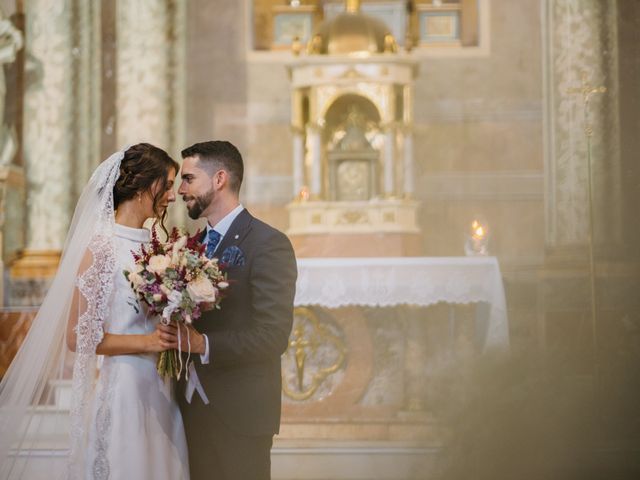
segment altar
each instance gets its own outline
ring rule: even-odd
[[[274,444],[273,457],[274,474],[283,479],[316,478],[318,470],[325,472],[327,478],[414,478],[415,472],[434,472],[447,442],[447,427],[434,407],[433,378],[449,375],[447,369],[469,355],[482,355],[489,351],[509,348],[509,331],[504,289],[498,260],[493,257],[345,257],[341,258],[299,258],[294,324],[288,349],[283,356],[283,413],[281,431]]]
[[[455,362],[457,357],[509,348],[509,333],[504,289],[499,264],[495,257],[473,257],[396,257],[306,258],[298,259],[298,274],[293,327],[288,348],[283,357],[283,395],[285,416],[305,418],[336,418],[372,416],[394,419],[403,411],[428,412],[429,389],[427,377],[439,364]]]
[[[441,302],[453,304],[487,303],[489,308],[478,310],[477,329],[484,348],[509,346],[509,337],[505,295],[499,264],[495,257],[382,257],[361,258],[304,258],[298,260],[298,274],[297,289],[294,303],[296,307],[314,305],[333,309],[348,306],[361,306],[384,307],[401,305],[430,306]]]

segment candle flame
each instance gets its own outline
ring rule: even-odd
[[[309,200],[310,194],[309,190],[307,186],[303,186],[300,190],[298,196],[299,200],[301,201],[305,201]]]
[[[486,237],[487,231],[486,226],[482,225],[478,220],[473,220],[472,224],[471,225],[471,233],[474,239],[482,239]]]

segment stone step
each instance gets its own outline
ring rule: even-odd
[[[322,442],[312,446],[307,444],[301,447],[293,445],[274,445],[272,452],[272,480],[392,480],[425,479],[437,470],[437,464],[440,454],[440,450],[406,446],[397,446],[375,442],[344,445],[343,443]],[[33,480],[48,480],[58,477],[64,472],[66,449],[41,448],[31,450],[20,455],[13,470],[17,473],[24,472],[23,478]],[[17,475],[9,478],[21,478]],[[25,466],[27,458],[30,462]]]
[[[272,451],[272,471],[274,480],[394,480],[418,478],[426,478],[426,473],[435,471],[441,448],[425,446],[424,442],[414,441],[373,441],[361,440],[301,439],[276,437]],[[68,446],[68,418],[71,395],[71,381],[60,381],[53,384],[53,405],[35,407],[28,427],[25,444],[28,448],[19,454],[14,469],[16,474],[26,468],[23,477],[35,480],[48,480],[63,474]]]

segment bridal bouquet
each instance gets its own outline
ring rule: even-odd
[[[220,269],[216,258],[209,259],[205,254],[206,247],[198,242],[199,232],[190,237],[174,227],[165,243],[158,239],[157,233],[153,229],[150,245],[142,246],[139,252],[132,252],[135,262],[133,270],[124,270],[124,275],[131,285],[138,299],[149,307],[150,312],[161,316],[161,321],[166,324],[175,321],[178,325],[178,344],[183,324],[190,324],[199,317],[203,311],[219,308],[223,292],[228,286],[225,275]],[[181,353],[175,349],[162,352],[158,358],[157,371],[162,377],[180,378],[183,366]],[[190,342],[187,362],[190,355]]]

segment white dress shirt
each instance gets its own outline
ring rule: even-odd
[[[241,212],[244,208],[241,203],[224,217],[213,227],[207,223],[204,245],[208,244],[208,235],[210,230],[214,230],[219,233],[221,237],[214,253],[221,244],[228,230],[235,219]],[[203,334],[205,341],[205,350],[204,354],[200,355],[202,365],[203,364],[208,364],[210,359],[209,341],[207,335]]]

